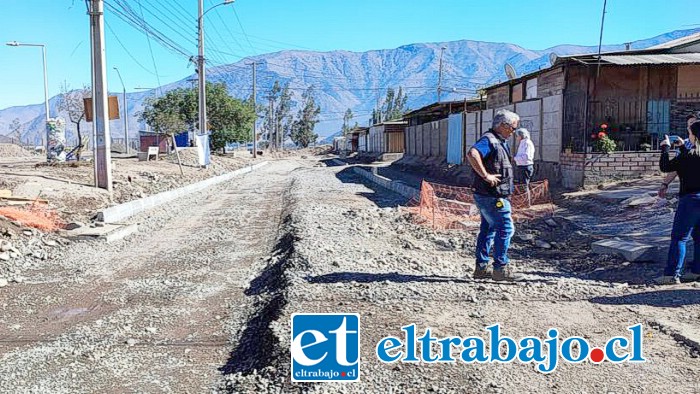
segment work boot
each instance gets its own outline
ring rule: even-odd
[[[700,274],[692,273],[690,272],[685,274],[680,278],[682,282],[694,282],[700,280]]]
[[[680,284],[681,282],[680,278],[675,276],[669,276],[663,275],[665,276],[660,276],[654,279],[654,283],[658,285],[665,285]]]
[[[506,281],[510,282],[515,281],[520,281],[524,279],[524,275],[520,274],[513,273],[511,268],[508,266],[498,269],[494,269],[492,277],[494,281]]]
[[[487,267],[481,267],[477,266],[474,270],[472,276],[473,279],[491,279],[492,277],[492,271]]]

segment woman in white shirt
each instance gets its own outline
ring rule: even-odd
[[[534,161],[535,149],[534,144],[531,140],[530,135],[528,130],[524,128],[520,128],[515,131],[518,144],[518,149],[514,158],[516,163],[518,176],[526,185],[529,192],[529,184],[534,172]]]

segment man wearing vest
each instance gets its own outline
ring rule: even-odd
[[[473,275],[473,279],[485,279],[492,278],[497,281],[511,281],[520,279],[511,272],[508,265],[509,261],[507,254],[511,239],[515,230],[511,214],[511,206],[509,198],[513,191],[513,180],[514,176],[510,148],[507,141],[518,127],[520,119],[516,113],[506,110],[500,110],[495,113],[491,128],[472,146],[467,155],[468,160],[474,172],[473,183],[474,199],[481,215],[481,224],[476,246],[476,265]],[[493,245],[494,254],[493,273],[489,269],[489,256]]]

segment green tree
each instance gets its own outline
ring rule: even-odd
[[[292,98],[288,83],[282,87],[279,81],[275,81],[272,88],[269,92],[268,98],[271,100],[274,108],[272,114],[270,111],[270,105],[266,106],[261,110],[264,120],[263,125],[263,129],[267,134],[270,142],[272,146],[278,147],[282,145],[285,138],[289,135],[291,125],[293,121],[293,117],[291,113],[292,102]]]
[[[211,133],[210,142],[212,149],[223,149],[228,143],[245,141],[250,134],[255,116],[255,112],[251,104],[234,98],[230,96],[224,83],[207,83],[207,118],[208,128]],[[194,130],[199,121],[198,108],[198,89],[191,89],[180,88],[169,91],[163,96],[146,100],[145,107],[139,119],[147,122],[155,132],[167,134],[174,134],[187,130]]]
[[[387,88],[386,96],[381,109],[381,121],[387,121],[399,119],[408,111],[407,104],[407,95],[403,93],[402,87],[399,87],[398,91],[396,91],[392,88]]]
[[[347,134],[351,128],[350,123],[354,117],[354,115],[351,109],[349,108],[348,108],[345,113],[343,119],[342,134],[343,136],[347,135]]]
[[[315,126],[319,121],[318,117],[320,113],[320,108],[316,103],[313,86],[310,86],[302,95],[302,107],[299,111],[296,119],[291,125],[291,139],[296,145],[305,148],[307,147],[318,138],[318,135],[314,133]]]

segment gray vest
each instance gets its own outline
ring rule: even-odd
[[[498,138],[493,130],[490,130],[481,137],[488,140],[492,150],[490,155],[483,159],[483,163],[486,170],[489,174],[500,175],[500,183],[494,187],[490,186],[484,179],[474,172],[473,188],[475,193],[481,195],[505,198],[511,195],[513,191],[513,183],[514,177],[513,168],[510,159],[510,153],[509,148],[505,142]]]

